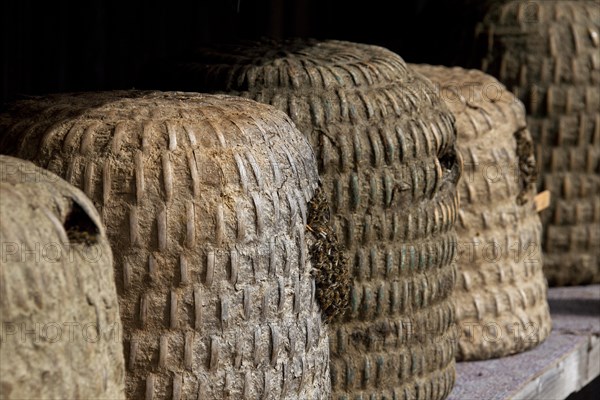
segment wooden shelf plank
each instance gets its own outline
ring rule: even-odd
[[[600,374],[600,284],[582,287],[550,288],[548,297],[553,321],[553,331],[546,341],[530,351],[503,358],[483,361],[457,363],[457,382],[448,400],[491,399],[495,400],[516,399],[562,399],[579,390]]]

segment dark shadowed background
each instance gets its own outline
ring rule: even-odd
[[[397,1],[371,0],[359,2],[336,0],[230,0],[162,1],[150,0],[116,1],[86,0],[75,1],[57,0],[45,2],[26,0],[2,1],[1,11],[2,51],[1,74],[2,79],[1,102],[9,101],[21,95],[66,91],[132,88],[142,67],[156,58],[172,56],[204,42],[220,42],[235,39],[249,39],[264,36],[279,38],[298,36],[328,39],[341,39],[382,45],[395,51],[408,61],[444,64],[454,64],[461,47],[469,45],[464,39],[470,37],[477,17],[474,8],[459,5],[472,0],[417,0]]]
[[[340,39],[382,45],[400,54],[406,61],[450,65],[466,65],[464,56],[470,53],[475,25],[480,18],[483,5],[497,0],[365,0],[358,2],[335,0],[177,0],[167,1],[145,0],[122,1],[81,0],[77,1],[55,0],[44,2],[28,0],[3,0],[0,4],[1,57],[0,68],[1,84],[0,105],[21,96],[55,92],[133,88],[143,67],[154,60],[179,54],[202,43],[212,43],[265,36],[277,38],[294,37],[313,37],[323,39]],[[572,395],[569,400],[597,398],[600,382],[598,378],[581,392]]]

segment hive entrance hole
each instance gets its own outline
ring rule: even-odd
[[[443,180],[447,182],[452,182],[455,184],[457,183],[462,171],[462,159],[455,149],[451,149],[445,152],[442,156],[438,158],[442,170],[443,176]]]
[[[72,201],[70,210],[63,224],[66,233],[70,243],[90,245],[97,243],[99,233],[99,229],[86,212],[76,201]]]
[[[440,158],[439,159],[440,164],[444,171],[451,171],[453,167],[456,160],[455,154],[450,153],[446,153]]]

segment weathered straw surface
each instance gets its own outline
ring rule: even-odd
[[[235,97],[176,93],[118,92],[112,93],[65,95],[21,101],[0,122],[3,149],[35,161],[83,188],[100,208],[115,253],[118,289],[125,335],[128,398],[163,399],[324,399],[330,392],[328,340],[315,299],[315,288],[305,234],[308,202],[319,184],[314,156],[307,142],[284,114],[266,105]]]
[[[594,1],[510,1],[491,9],[479,28],[479,40],[483,49],[482,69],[495,76],[522,100],[528,110],[528,126],[537,147],[536,156],[541,167],[539,188],[552,190],[553,199],[550,209],[542,213],[543,229],[544,269],[550,283],[555,285],[578,284],[600,281],[600,175],[600,44],[600,6]]]
[[[345,246],[353,280],[349,311],[331,324],[332,387],[335,399],[386,398],[442,399],[450,392],[454,381],[454,354],[455,350],[454,309],[451,297],[456,277],[453,261],[456,249],[454,225],[458,204],[456,185],[460,172],[460,162],[456,159],[453,117],[425,79],[411,71],[400,57],[380,47],[337,41],[296,40],[282,43],[247,43],[228,47],[205,49],[188,60],[166,65],[154,75],[154,85],[200,91],[217,91],[236,94],[273,105],[287,113],[309,140],[317,155],[324,193],[330,202],[334,231]]]
[[[0,261],[0,321],[2,328],[0,347],[0,398],[5,399],[124,399],[124,363],[118,301],[113,272],[112,253],[98,215],[91,202],[83,193],[55,175],[39,168],[29,162],[6,156],[0,156],[0,243],[2,250]]]
[[[459,256],[457,260],[459,275],[456,293],[457,320],[462,332],[459,342],[458,358],[463,360],[486,359],[520,352],[537,345],[547,337],[551,329],[551,322],[546,298],[547,286],[542,270],[541,239],[541,223],[534,206],[535,184],[535,164],[532,141],[526,128],[525,110],[522,103],[494,78],[479,71],[421,65],[413,65],[414,69],[431,80],[455,116],[459,149],[463,155],[465,168],[459,187],[461,206],[457,228],[459,243]]]

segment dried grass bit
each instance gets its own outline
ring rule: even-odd
[[[351,282],[350,273],[347,261],[343,254],[343,250],[335,234],[329,225],[330,219],[329,204],[320,187],[309,203],[308,224],[306,228],[308,233],[311,259],[313,266],[312,274],[315,280],[317,300],[321,308],[323,317],[327,323],[343,317],[348,307]]]
[[[518,131],[514,134],[517,145],[517,149],[516,150],[519,163],[519,170],[521,190],[518,195],[517,200],[518,204],[522,205],[531,200],[532,200],[536,192],[536,184],[538,176],[538,172],[534,152],[532,139],[528,130],[524,129]]]

